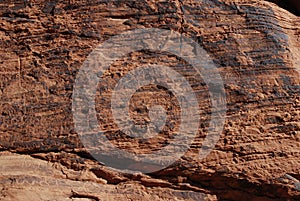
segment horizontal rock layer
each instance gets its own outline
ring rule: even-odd
[[[59,200],[77,200],[81,199],[100,200],[107,195],[111,199],[139,199],[142,194],[151,200],[170,199],[177,196],[178,200],[196,196],[207,199],[231,200],[300,200],[299,182],[300,178],[299,157],[300,140],[299,107],[300,29],[298,17],[270,2],[250,0],[160,1],[142,0],[140,1],[44,1],[0,2],[0,44],[0,149],[5,152],[0,158],[3,165],[0,178],[3,185],[0,195],[5,200],[23,200],[28,196],[32,197],[32,189],[40,192],[38,200],[46,200],[50,197]],[[204,48],[216,65],[223,80],[226,93],[227,109],[224,128],[214,149],[204,160],[199,160],[198,153],[207,131],[210,118],[210,103],[206,84],[187,62],[171,54],[146,51],[134,52],[114,63],[99,84],[96,99],[96,106],[98,121],[116,146],[138,153],[153,151],[164,145],[172,128],[168,127],[166,134],[154,139],[148,144],[132,139],[126,139],[120,132],[113,121],[109,105],[109,101],[115,85],[123,75],[139,66],[146,64],[168,65],[186,77],[196,94],[201,112],[201,120],[198,134],[187,153],[178,161],[166,169],[146,175],[136,175],[121,173],[111,170],[93,158],[84,147],[75,129],[72,112],[72,100],[73,88],[76,76],[87,56],[100,44],[120,33],[138,28],[158,28],[172,30],[192,39]],[[174,130],[179,123],[176,119],[180,110],[175,99],[158,86],[150,86],[136,93],[130,112],[132,118],[137,122],[147,121],[147,111],[144,106],[160,103],[167,108],[171,108],[169,116],[174,119]],[[17,161],[25,159],[29,166],[41,165],[43,170],[32,172],[30,167],[22,169],[17,166]],[[88,193],[81,188],[83,184],[88,186]],[[7,151],[23,155],[9,155]],[[124,192],[130,190],[128,197]]]

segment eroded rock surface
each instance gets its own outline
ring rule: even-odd
[[[95,178],[95,175],[89,177],[89,173],[85,171],[77,171],[70,170],[58,163],[47,162],[27,156],[23,155],[12,154],[5,152],[2,153],[0,158],[1,168],[0,178],[1,192],[0,196],[1,200],[75,200],[133,200],[205,200],[217,200],[216,196],[208,195],[203,193],[190,191],[177,190],[161,188],[158,184],[151,188],[146,187],[138,182],[131,181],[122,183],[115,185],[105,184],[107,183],[104,179]],[[69,176],[77,173],[79,173],[76,177]]]
[[[300,18],[268,1],[244,0],[214,0],[160,1],[142,0],[137,1],[22,1],[18,2],[4,1],[0,2],[0,62],[0,148],[3,153],[0,157],[1,170],[0,175],[1,185],[0,196],[2,200],[78,200],[225,200],[300,200],[299,182],[300,178],[300,110],[299,88],[300,58]],[[109,72],[105,73],[99,86],[96,108],[98,112],[98,120],[117,146],[134,151],[152,151],[163,145],[167,139],[167,134],[146,144],[122,137],[112,119],[108,102],[115,85],[122,76],[131,70],[143,64],[158,64],[170,66],[183,74],[190,83],[197,96],[202,113],[199,133],[188,152],[179,160],[168,168],[148,175],[119,173],[94,160],[81,143],[74,127],[72,112],[72,95],[74,82],[77,74],[87,56],[101,43],[113,36],[137,28],[158,28],[176,31],[198,42],[208,53],[218,68],[224,82],[227,106],[226,122],[215,149],[204,160],[199,160],[198,152],[208,127],[210,110],[207,88],[200,75],[196,75],[192,69],[185,61],[170,54],[144,51],[131,53],[127,57],[114,62]],[[139,92],[142,96],[137,96],[130,112],[137,122],[148,118],[144,106],[153,102],[174,107],[170,114],[176,116],[179,110],[175,99],[158,86],[151,86]],[[174,121],[174,129],[180,123]],[[137,98],[145,97],[142,101]]]

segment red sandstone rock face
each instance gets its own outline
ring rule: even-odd
[[[300,137],[299,112],[300,34],[299,18],[270,2],[246,0],[158,1],[143,1],[47,1],[1,2],[0,51],[0,147],[3,152],[0,157],[1,200],[107,200],[290,200],[300,200],[300,165],[299,160]],[[177,129],[180,122],[177,117],[180,111],[176,97],[169,94],[167,90],[156,85],[145,86],[132,99],[130,110],[131,118],[140,123],[148,122],[148,106],[154,103],[169,108],[169,118],[173,120],[173,126],[166,127],[164,134],[149,141],[140,141],[126,137],[119,131],[112,118],[109,103],[115,84],[128,72],[144,64],[156,64],[169,66],[186,77],[196,94],[201,112],[201,120],[198,133],[188,151],[172,165],[162,170],[149,174],[138,174],[120,173],[106,166],[92,157],[82,143],[74,126],[72,110],[72,100],[73,88],[76,76],[90,53],[100,44],[114,36],[138,28],[159,28],[181,33],[195,41],[209,54],[218,69],[223,81],[226,94],[227,109],[224,128],[214,149],[205,159],[199,160],[198,154],[209,125],[211,108],[207,84],[186,61],[171,54],[148,51],[134,52],[114,62],[109,70],[102,75],[102,80],[99,84],[96,99],[96,107],[98,121],[114,145],[138,154],[154,151],[167,144],[173,131]]]

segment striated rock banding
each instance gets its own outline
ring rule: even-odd
[[[297,183],[300,179],[299,152],[300,145],[299,104],[299,71],[300,34],[299,17],[267,1],[244,0],[196,1],[169,1],[159,2],[144,0],[142,1],[71,1],[67,3],[55,1],[27,1],[19,3],[6,2],[1,3],[0,50],[0,150],[6,152],[0,156],[2,168],[0,173],[1,185],[0,197],[4,200],[21,200],[27,196],[32,197],[31,191],[39,189],[42,196],[36,199],[78,200],[80,199],[101,200],[101,196],[110,196],[106,199],[132,199],[139,200],[141,194],[148,196],[149,200],[167,200],[177,196],[179,201],[188,197],[180,198],[178,194],[188,192],[199,192],[189,198],[196,200],[198,195],[203,199],[238,200],[300,200],[300,192]],[[166,169],[147,175],[137,175],[123,174],[109,169],[92,158],[82,145],[74,127],[71,109],[73,85],[78,71],[89,54],[98,44],[121,32],[138,28],[159,28],[172,30],[183,34],[198,42],[208,53],[218,68],[223,79],[227,98],[226,124],[214,151],[206,158],[200,161],[197,155],[208,126],[210,105],[205,84],[199,75],[195,74],[187,63],[172,55],[153,52],[134,52],[126,58],[116,61],[104,76],[103,83],[99,83],[99,91],[103,92],[102,97],[98,94],[96,109],[99,113],[98,120],[116,145],[136,152],[153,150],[158,146],[142,145],[133,140],[123,139],[113,123],[108,102],[115,83],[126,73],[144,63],[153,63],[171,66],[185,76],[196,92],[199,102],[199,106],[203,112],[199,132],[189,151],[178,161]],[[153,100],[167,105],[171,103],[175,106],[173,113],[174,117],[178,112],[174,98],[167,96],[165,91],[155,86],[138,93],[145,93],[150,90],[144,101],[150,104]],[[136,110],[131,111],[137,121],[142,120],[147,112],[140,108]],[[20,168],[16,165],[23,159],[28,159],[27,168]],[[166,135],[152,143],[163,144]],[[41,166],[43,170],[32,172],[32,166]],[[89,191],[85,192],[80,188],[85,181]],[[130,189],[129,197],[125,196],[126,189]],[[55,179],[60,184],[51,185]],[[157,94],[164,94],[156,101]],[[137,97],[135,108],[140,105]],[[22,155],[12,155],[6,151]],[[174,122],[175,129],[178,122]]]

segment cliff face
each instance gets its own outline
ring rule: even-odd
[[[251,0],[223,0],[153,1],[149,0],[129,1],[44,1],[0,2],[0,48],[0,147],[1,151],[0,192],[1,200],[103,200],[287,200],[300,200],[300,195],[300,109],[299,87],[300,59],[300,25],[298,17],[270,2]],[[112,62],[111,67],[101,75],[95,100],[98,121],[113,145],[136,154],[153,152],[166,145],[180,126],[180,109],[178,100],[163,87],[152,85],[142,88],[131,98],[130,117],[136,122],[142,124],[149,121],[149,106],[162,105],[166,109],[169,123],[160,135],[149,140],[138,140],[124,136],[114,121],[110,102],[115,85],[130,71],[147,64],[167,65],[184,76],[195,93],[199,105],[200,123],[198,131],[189,149],[170,166],[148,174],[119,172],[94,159],[80,137],[74,123],[72,108],[72,98],[76,77],[90,54],[100,44],[127,31],[147,28],[155,28],[172,31],[192,40],[202,47],[212,60],[222,80],[225,93],[226,113],[219,117],[212,117],[210,87],[188,62],[169,52],[161,53],[157,51],[143,50],[130,53]],[[224,127],[214,148],[207,157],[199,160],[199,151],[214,118],[224,120]],[[126,168],[131,169],[135,164],[135,160],[127,162]],[[108,47],[104,52],[112,53]],[[124,41],[131,40],[130,35]]]

